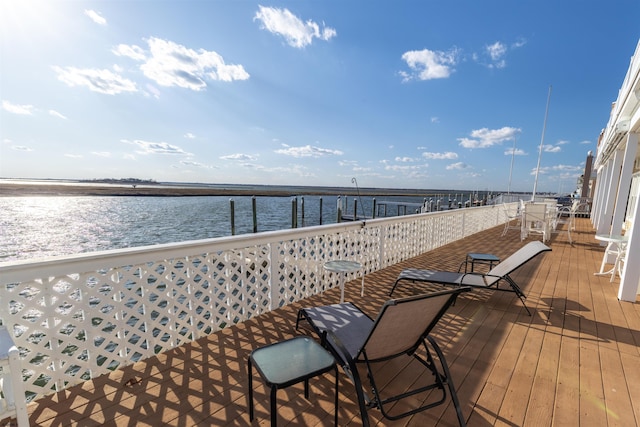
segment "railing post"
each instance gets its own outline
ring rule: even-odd
[[[0,391],[5,398],[0,398],[0,418],[11,417],[16,417],[18,427],[29,427],[29,422],[23,385],[22,371],[18,347],[14,344],[13,340],[5,326],[0,326],[0,368],[3,372],[0,376]]]
[[[292,220],[291,224],[291,228],[297,228],[297,197],[293,197],[291,201],[292,204],[291,209]]]
[[[231,198],[230,200],[229,198],[230,206],[230,212],[231,230],[231,236],[235,235],[235,202],[233,198]]]
[[[464,210],[462,216],[461,226],[462,232],[462,238],[466,237],[467,235],[465,227],[465,221],[467,212],[468,211]]]
[[[258,229],[257,220],[257,214],[256,197],[254,196],[252,196],[252,205],[253,225],[253,233],[257,233]]]
[[[269,252],[269,277],[268,284],[269,294],[268,296],[269,300],[268,311],[274,310],[276,308],[280,306],[280,301],[275,300],[280,293],[275,289],[275,283],[280,283],[280,280],[277,280],[279,268],[278,255],[275,249],[276,244],[272,242],[268,244]]]
[[[354,198],[353,213],[353,221],[357,221],[357,199]]]

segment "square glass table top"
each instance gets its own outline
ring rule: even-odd
[[[315,376],[333,369],[335,361],[332,355],[312,338],[302,336],[272,344],[254,350],[250,356],[254,365],[266,382],[284,387]]]

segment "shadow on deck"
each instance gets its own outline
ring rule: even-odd
[[[560,234],[550,241],[551,251],[531,261],[513,275],[527,295],[527,305],[534,315],[529,316],[513,293],[474,291],[459,298],[433,334],[447,357],[469,426],[640,425],[640,303],[619,302],[616,297],[619,280],[593,275],[599,268],[604,250],[594,238],[589,219],[578,219],[573,246]],[[247,357],[253,348],[312,332],[304,327],[295,331],[296,314],[300,307],[337,303],[340,289],[333,290],[261,316],[160,355],[39,400],[28,405],[31,425],[46,426],[205,426],[250,425],[247,409]],[[521,242],[517,230],[502,238],[500,226],[366,276],[366,296],[360,297],[359,280],[347,283],[345,296],[373,317],[387,298],[391,286],[401,270],[408,267],[456,270],[468,252],[490,252],[503,259],[527,242]],[[333,375],[311,379],[311,398],[306,401],[300,384],[278,392],[278,425],[301,426],[333,425]],[[456,426],[457,422],[453,406],[449,403],[395,422],[382,419],[378,410],[368,412],[373,425],[414,426]],[[352,384],[341,371],[339,425],[361,425]],[[266,425],[269,421],[268,392],[256,376],[256,418],[252,425]],[[394,298],[428,291],[428,285],[404,283],[397,288]],[[398,377],[415,376],[410,365],[396,366]]]

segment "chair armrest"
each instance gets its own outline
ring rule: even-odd
[[[460,285],[462,286],[464,282],[465,277],[470,276],[478,276],[483,278],[483,281],[486,276],[494,277],[498,277],[496,276],[491,276],[486,273],[476,272],[463,273]]]
[[[321,338],[321,343],[324,347],[329,349],[336,359],[340,361],[342,365],[355,366],[355,361],[349,352],[344,344],[336,334],[332,331],[328,330],[323,330]]]
[[[493,283],[497,283],[500,279],[501,280],[505,278],[502,276],[493,275],[486,273],[469,272],[464,274],[463,275],[460,283],[460,287],[465,285],[464,281],[465,277],[470,275],[482,277],[483,282],[487,287],[487,278],[494,278],[498,279]]]

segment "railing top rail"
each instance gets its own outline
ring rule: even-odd
[[[67,255],[31,260],[18,260],[0,263],[0,283],[10,283],[31,280],[40,276],[41,271],[46,270],[51,277],[75,272],[83,272],[166,259],[177,258],[201,253],[239,249],[322,234],[329,234],[352,231],[360,228],[412,221],[424,216],[441,216],[454,214],[457,210],[442,211],[356,221],[306,227],[295,229],[281,230],[180,242]],[[481,209],[492,209],[495,205],[464,208],[468,212]]]

